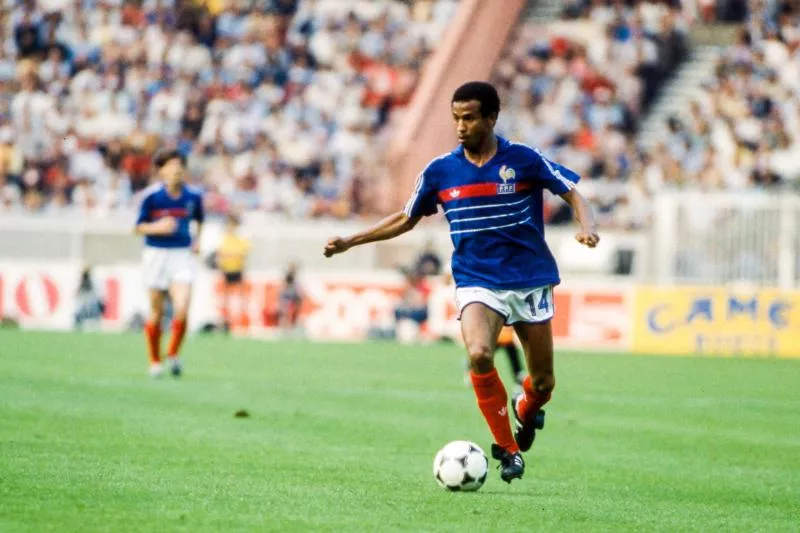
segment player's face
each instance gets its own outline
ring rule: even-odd
[[[160,170],[160,177],[168,187],[175,188],[183,182],[184,174],[184,166],[179,158],[173,158],[166,163]]]
[[[474,151],[480,148],[487,136],[492,133],[496,120],[496,116],[485,117],[481,114],[480,107],[480,103],[476,99],[464,102],[458,101],[452,103],[452,113],[456,128],[456,133],[459,141],[467,150]]]

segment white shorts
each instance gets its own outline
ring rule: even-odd
[[[173,284],[187,284],[191,285],[195,278],[198,266],[196,258],[189,248],[167,248],[145,247],[143,254],[142,273],[145,286],[150,289],[165,290]]]
[[[456,302],[459,309],[459,319],[466,305],[474,303],[480,303],[490,308],[504,317],[506,326],[521,322],[532,323],[545,322],[552,319],[555,311],[553,296],[553,285],[535,288],[507,290],[496,290],[479,287],[464,287],[456,289]]]

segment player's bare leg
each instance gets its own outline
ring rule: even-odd
[[[183,283],[173,283],[169,289],[169,293],[173,307],[173,316],[170,339],[167,354],[170,361],[171,373],[177,377],[181,375],[182,369],[179,357],[179,352],[187,327],[188,312],[191,299],[191,285]]]
[[[539,323],[516,323],[515,328],[524,348],[529,374],[523,382],[523,391],[514,397],[513,406],[518,423],[515,435],[516,440],[521,450],[526,451],[530,448],[535,438],[536,429],[542,429],[544,425],[544,412],[541,408],[550,400],[555,384],[553,357],[553,342],[551,321]]]
[[[507,326],[502,328],[497,341],[497,350],[504,350],[507,356],[514,376],[515,382],[521,387],[524,379],[528,374],[526,369],[524,369],[517,345],[515,344],[513,336],[513,327]],[[465,359],[465,386],[471,387],[469,359]]]
[[[492,457],[501,461],[501,477],[506,483],[516,478],[521,478],[524,472],[524,463],[511,430],[507,406],[508,396],[505,388],[494,366],[494,354],[499,333],[504,324],[504,317],[480,303],[471,303],[464,308],[461,315],[461,326],[470,365],[470,374],[478,405],[496,442],[492,447]]]
[[[164,300],[165,292],[157,289],[150,289],[149,293],[150,313],[149,318],[145,325],[145,334],[147,341],[148,353],[150,361],[150,375],[153,377],[159,377],[163,370],[161,363],[160,345],[161,337],[161,325],[163,318]]]

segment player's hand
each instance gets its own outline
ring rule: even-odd
[[[192,254],[199,255],[200,251],[200,247],[199,242],[195,241],[193,241],[191,247]]]
[[[578,242],[590,248],[595,248],[601,239],[597,233],[596,229],[592,228],[593,229],[582,229],[577,233],[575,237]]]
[[[329,240],[325,247],[324,252],[325,257],[330,257],[337,254],[342,253],[348,250],[350,246],[346,239],[340,237],[336,237]]]
[[[161,218],[154,223],[154,225],[159,233],[163,235],[170,235],[176,232],[178,225],[177,221],[174,217],[168,216],[167,217]]]

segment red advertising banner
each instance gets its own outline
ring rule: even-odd
[[[297,317],[304,333],[310,339],[357,341],[366,339],[370,331],[391,329],[394,324],[394,312],[404,290],[404,279],[395,271],[369,271],[357,273],[330,273],[302,272],[298,278],[303,298]],[[553,323],[557,346],[582,349],[629,349],[631,340],[632,286],[595,286],[569,283],[555,289],[556,314]],[[21,263],[0,263],[0,317],[14,318],[25,328],[50,329],[70,329],[73,324],[80,267],[66,263]],[[251,272],[247,277],[244,299],[237,294],[229,302],[229,319],[236,334],[259,337],[279,334],[277,318],[282,284],[281,272]],[[96,267],[93,277],[106,305],[101,327],[110,331],[123,329],[136,315],[147,316],[147,300],[138,265]],[[428,305],[428,320],[424,328],[424,338],[446,337],[461,339],[453,287],[433,280]],[[222,281],[214,272],[203,271],[196,281],[190,319],[190,326],[195,330],[208,323],[222,323]]]

